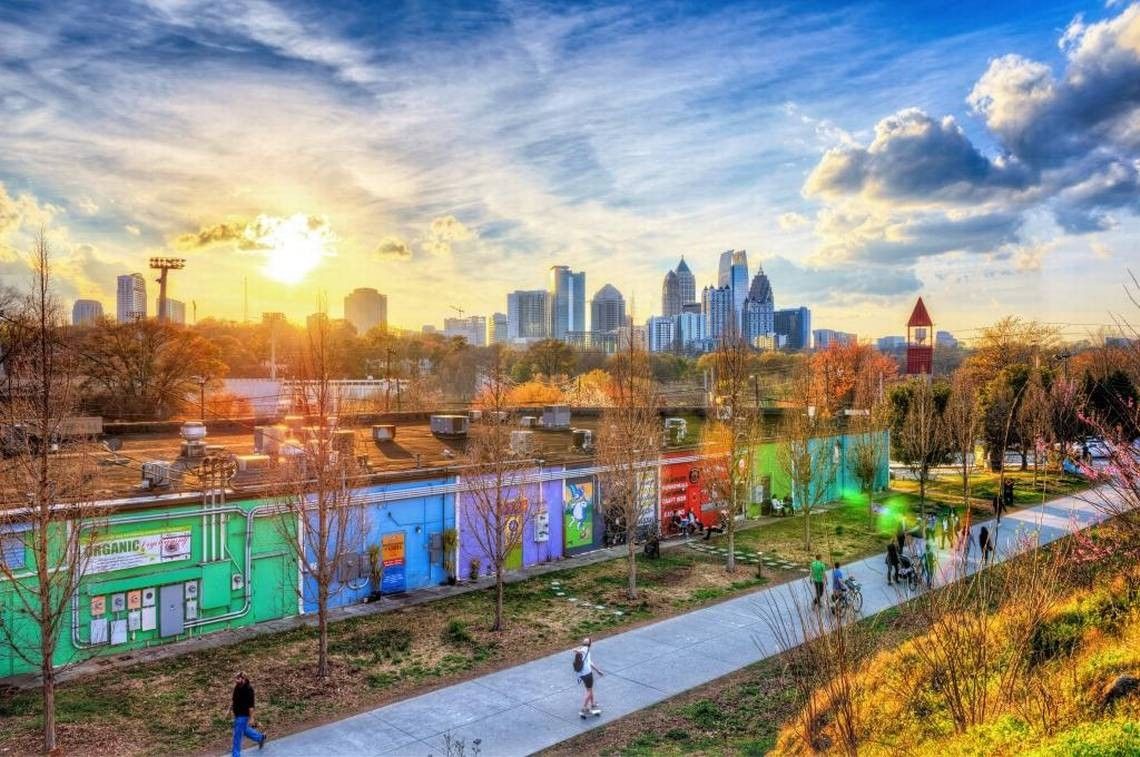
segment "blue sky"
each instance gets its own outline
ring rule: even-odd
[[[1140,8],[1118,4],[1017,2],[939,3],[588,3],[283,3],[266,0],[153,0],[146,2],[4,3],[0,13],[0,274],[13,284],[23,275],[18,253],[39,223],[50,223],[65,297],[94,296],[112,304],[114,275],[140,269],[152,254],[180,254],[190,260],[172,290],[204,315],[242,316],[242,278],[248,279],[251,313],[277,309],[302,318],[324,293],[334,316],[347,289],[372,285],[389,294],[390,317],[406,327],[443,319],[453,304],[478,314],[504,310],[508,290],[541,287],[552,263],[586,270],[591,293],[609,281],[635,302],[639,320],[659,309],[661,276],[684,254],[702,285],[711,281],[720,249],[743,248],[771,274],[778,306],[811,305],[817,325],[873,335],[897,332],[915,296],[923,294],[939,326],[964,334],[1011,311],[1060,323],[1101,324],[1128,307],[1119,284],[1135,248],[1140,140]],[[1092,327],[1065,327],[1077,337]]]

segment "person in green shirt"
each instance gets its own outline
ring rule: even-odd
[[[826,567],[825,563],[823,563],[818,553],[810,566],[811,578],[815,591],[815,596],[813,602],[813,607],[819,607],[824,591],[824,587]]]

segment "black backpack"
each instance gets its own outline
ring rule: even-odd
[[[585,656],[580,650],[576,650],[574,654],[573,663],[573,670],[577,673],[583,672]]]

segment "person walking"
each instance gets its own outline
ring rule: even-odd
[[[888,543],[886,556],[887,574],[888,587],[899,580],[899,551],[894,540]]]
[[[257,743],[260,750],[267,740],[267,734],[259,732],[252,727],[255,702],[255,691],[248,678],[243,672],[238,672],[236,676],[231,708],[234,719],[233,726],[232,757],[240,757],[244,739],[248,738]]]
[[[906,537],[906,531],[905,516],[900,515],[896,532],[896,536],[897,546],[899,553],[902,553],[904,549]]]
[[[985,565],[989,563],[990,555],[993,549],[988,528],[984,525],[979,529],[978,540],[979,546],[981,553],[982,564]]]
[[[574,651],[573,666],[574,670],[585,689],[585,693],[579,717],[585,718],[590,715],[598,716],[602,713],[596,702],[593,689],[595,672],[601,678],[604,674],[593,662],[591,653],[592,641],[591,637],[585,637],[581,646]]]
[[[1013,492],[1014,486],[1013,480],[1008,479],[1004,481],[1003,490],[1003,499],[1002,497],[1003,510],[1007,510],[1013,506],[1014,496]]]
[[[844,583],[844,575],[841,569],[840,563],[836,560],[832,574],[832,584],[831,609],[833,614],[836,612],[839,602],[845,595],[847,591],[847,587]]]
[[[940,520],[939,539],[939,549],[946,549],[946,544],[947,532],[950,526],[950,516],[944,512]]]
[[[811,578],[814,590],[813,608],[819,608],[823,597],[826,567],[819,554],[816,554],[814,559],[810,566]]]
[[[932,587],[933,578],[936,565],[936,557],[932,541],[928,541],[923,556],[923,569],[925,581],[928,589]]]

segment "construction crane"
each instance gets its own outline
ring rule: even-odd
[[[158,310],[157,316],[159,323],[164,323],[168,320],[166,291],[168,271],[184,269],[186,260],[181,258],[159,257],[154,257],[149,259],[149,268],[161,271],[157,280],[159,287]]]
[[[457,313],[460,319],[464,318],[463,317],[465,312],[463,308],[451,304],[450,308]]]

